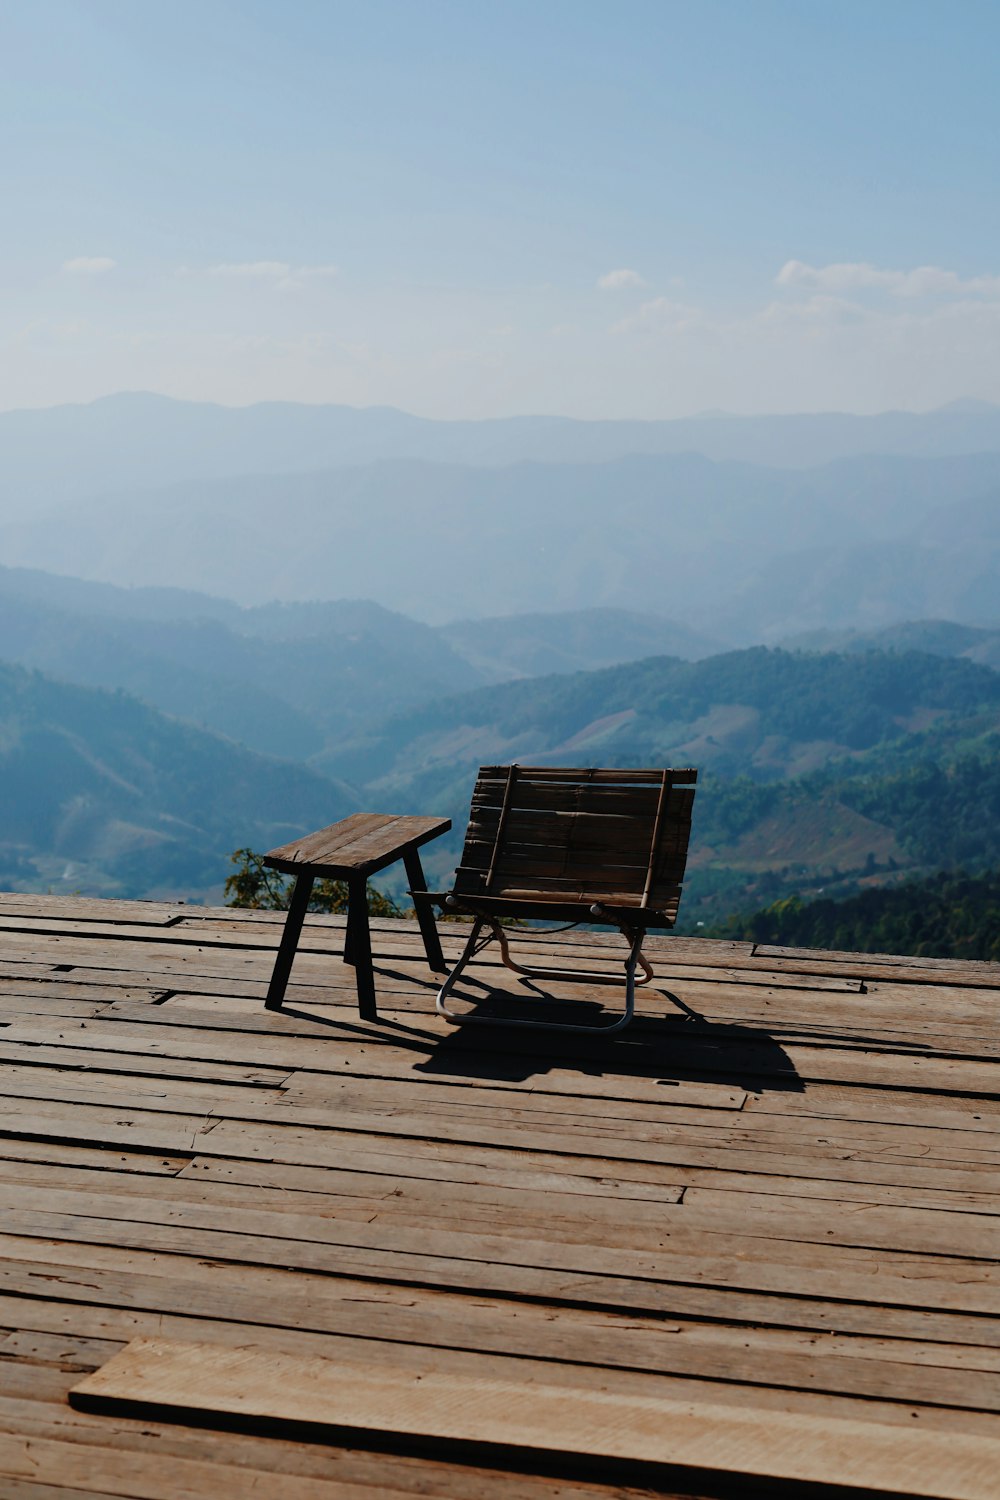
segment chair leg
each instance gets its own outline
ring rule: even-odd
[[[461,957],[438,992],[436,1010],[455,1025],[476,1024],[542,1029],[582,1034],[610,1035],[624,1029],[634,1017],[635,973],[639,962],[650,972],[640,951],[645,934],[644,929],[637,929],[632,936],[623,980],[625,987],[625,1012],[613,1022],[584,1025],[510,1018],[459,1015],[449,1009],[445,1002],[460,974],[477,951],[477,940],[485,919],[477,917]],[[485,947],[495,936],[503,945],[502,928],[494,921],[490,936],[480,947]],[[580,978],[579,974],[554,971],[545,971],[555,978]],[[593,981],[598,977],[591,973],[583,977]]]
[[[438,1012],[454,1023],[460,1022],[463,1018],[454,1014],[448,1010],[445,1001],[458,978],[477,950],[479,935],[484,925],[484,919],[477,917],[473,922],[467,942],[457,963],[447,976],[437,995],[436,1008]],[[492,934],[482,946],[492,940]]]
[[[343,961],[349,965],[353,965],[355,961],[354,954],[355,941],[353,927],[355,916],[355,903],[349,886],[348,904],[345,931],[345,938],[343,952]],[[366,891],[366,901],[367,905],[367,888]]]
[[[265,1003],[267,1009],[276,1010],[281,1008],[315,877],[307,873],[302,873],[297,876],[287,914]]]

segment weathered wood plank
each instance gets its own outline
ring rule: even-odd
[[[671,1283],[704,1282],[756,1291],[778,1291],[905,1307],[996,1316],[1000,1298],[991,1264],[947,1257],[895,1253],[889,1270],[881,1253],[854,1249],[666,1230],[654,1252],[460,1232],[447,1234],[377,1221],[330,1220],[289,1214],[272,1216],[265,1222],[244,1210],[134,1198],[128,1204],[108,1194],[82,1215],[78,1196],[57,1191],[8,1187],[2,1194],[6,1224],[12,1234],[130,1247],[138,1243],[158,1250],[347,1275],[514,1295],[542,1296],[554,1301],[586,1301],[602,1307],[640,1306],[651,1312],[669,1307]]]
[[[264,861],[275,868],[293,870],[312,866],[320,873],[342,874],[351,871],[374,873],[388,864],[400,860],[405,852],[419,847],[450,830],[451,822],[447,818],[358,813],[267,853]]]
[[[756,1080],[773,1080],[792,1089],[808,1081],[849,1083],[971,1097],[1000,1098],[1000,1057],[995,1063],[972,1059],[873,1052],[830,1045],[811,1047],[801,1042],[780,1045],[766,1036],[687,1038],[680,1026],[675,1033],[649,1044],[639,1066],[669,1069],[668,1076],[751,1084]],[[137,1022],[130,1015],[104,1013],[91,1021],[75,1025],[60,1018],[21,1020],[3,1031],[2,1041],[72,1045],[74,1041],[92,1048],[115,1048],[141,1039],[144,1048],[168,1055],[209,1056],[223,1041],[200,1042],[190,1026],[184,1041],[175,1036],[182,1027],[143,1012]],[[306,1067],[317,1062],[319,1050],[303,1041],[294,1042],[279,1018],[263,1031],[246,1032],[225,1047],[230,1059],[248,1065]],[[327,1037],[324,1054],[339,1059],[338,1046],[357,1046],[359,1036],[373,1048],[398,1046],[398,1039],[375,1025],[352,1024],[341,1029],[316,1021],[310,1035]],[[428,1017],[405,1041],[411,1056],[419,1046],[431,1053],[450,1037],[442,1056],[473,1052],[470,1042],[455,1043],[453,1030],[442,1020]],[[566,1057],[594,1055],[592,1040],[585,1037],[586,1047],[566,1046]],[[561,1056],[550,1040],[537,1050],[543,1056]],[[619,1055],[630,1060],[635,1056],[633,1039]],[[508,1036],[505,1049],[518,1053],[517,1040]],[[152,1032],[159,1025],[159,1039]]]
[[[141,1403],[153,1409],[314,1421],[321,1426],[410,1434],[444,1440],[475,1441],[659,1463],[670,1463],[820,1482],[836,1471],[840,1483],[913,1495],[991,1500],[1000,1454],[1000,1438],[913,1430],[904,1446],[897,1431],[831,1416],[824,1421],[769,1411],[669,1402],[653,1380],[624,1392],[583,1387],[551,1369],[527,1386],[488,1374],[481,1364],[457,1378],[449,1373],[382,1374],[361,1363],[353,1367],[259,1350],[137,1338],[105,1367],[77,1384],[70,1395],[73,1402],[107,1410],[117,1402]]]
[[[453,1032],[431,1017],[434,988],[415,923],[372,921],[384,1026],[357,1023],[353,972],[341,962],[342,918],[308,919],[285,1016],[261,1010],[284,914],[41,898],[0,903],[0,1208],[0,1437],[52,1443],[52,1471],[30,1482],[72,1489],[65,1451],[110,1453],[107,1422],[65,1409],[69,1372],[138,1334],[229,1346],[254,1340],[270,1353],[361,1361],[381,1379],[400,1369],[436,1369],[455,1382],[469,1353],[524,1389],[531,1372],[622,1393],[632,1378],[653,1379],[666,1403],[890,1428],[902,1453],[912,1431],[994,1438],[1000,1414],[1000,1047],[995,1032],[1000,982],[988,967],[869,955],[792,953],[696,939],[653,937],[647,948],[661,972],[628,1039],[600,1043]],[[202,1467],[192,1494],[215,1500],[248,1474],[270,1496],[275,1471],[330,1486],[334,1475],[298,1443],[156,1425],[161,1451]],[[338,1476],[366,1491],[517,1497],[530,1477],[329,1448]],[[599,976],[622,961],[618,936],[584,931],[521,940],[542,965],[568,962],[595,980],[553,987],[569,1003],[603,1000]],[[141,1469],[143,1423],[114,1422],[122,1462],[110,1486],[87,1471],[94,1493],[185,1495],[189,1472]],[[518,990],[493,961],[478,961],[472,977]],[[592,854],[604,835],[578,819],[579,849]],[[462,924],[442,928],[449,954],[465,940]],[[12,1460],[0,1483],[29,1484]]]
[[[677,1282],[671,1286],[671,1309],[651,1310],[626,1293],[623,1308],[579,1304],[580,1298],[534,1304],[482,1289],[427,1287],[243,1262],[203,1261],[178,1252],[21,1237],[0,1232],[0,1293],[35,1300],[46,1297],[109,1308],[139,1309],[244,1325],[330,1333],[534,1356],[542,1346],[552,1358],[573,1356],[589,1363],[657,1368],[654,1353],[646,1353],[650,1337],[669,1337],[687,1316],[702,1330],[734,1328],[745,1352],[751,1329],[767,1328],[805,1339],[821,1355],[829,1340],[847,1339],[843,1352],[860,1336],[887,1343],[904,1363],[921,1342],[944,1346],[925,1362],[934,1365],[960,1363],[968,1350],[1000,1349],[997,1321],[980,1315],[840,1300],[835,1303],[788,1293]],[[560,1329],[578,1328],[580,1343],[562,1343]],[[599,1329],[611,1329],[611,1355],[597,1336]]]

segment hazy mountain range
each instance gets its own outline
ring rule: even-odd
[[[63,683],[16,665],[0,667],[0,772],[6,792],[0,838],[0,884],[121,894],[219,897],[231,850],[247,845],[263,849],[356,808],[448,813],[457,831],[428,852],[428,869],[445,880],[455,860],[476,768],[484,759],[590,763],[696,763],[702,772],[685,921],[716,920],[733,908],[811,886],[850,891],[861,882],[962,859],[974,863],[994,857],[1000,822],[1000,674],[968,656],[995,646],[1000,634],[933,620],[850,640],[848,652],[787,653],[758,647],[685,661],[663,654],[592,670],[509,678],[547,659],[566,664],[647,643],[667,622],[599,612],[474,622],[475,628],[434,630],[369,604],[269,606],[248,610],[214,599],[178,596],[181,620],[163,619],[173,598],[8,571],[0,573],[0,628],[7,650],[77,681]],[[472,663],[448,643],[452,633],[479,659]],[[57,608],[59,594],[90,611]],[[86,686],[97,676],[118,691]]]
[[[314,474],[197,482],[74,505],[51,515],[0,527],[0,547],[7,563],[129,585],[182,586],[254,604],[266,599],[300,600],[363,597],[431,623],[488,615],[612,606],[679,619],[706,635],[731,641],[773,640],[800,628],[878,626],[906,618],[940,615],[983,624],[996,624],[1000,594],[1000,453],[947,459],[857,458],[807,472],[715,463],[700,456],[630,457],[593,465],[526,464],[480,469],[402,460]]]
[[[714,460],[808,468],[862,453],[936,457],[1000,450],[1000,407],[977,401],[958,401],[931,413],[889,412],[871,416],[834,413],[742,417],[719,413],[672,421],[582,421],[556,416],[532,416],[479,421],[432,421],[396,409],[272,403],[233,408],[137,392],[106,397],[89,404],[0,412],[0,489],[22,507],[53,506],[63,501],[160,485],[257,473],[292,474],[399,458],[487,467],[529,461],[548,463],[602,462],[628,455],[699,453]]]
[[[258,751],[303,761],[362,725],[463,689],[538,673],[600,667],[656,652],[688,657],[711,654],[719,645],[659,617],[609,610],[479,620],[436,629],[367,601],[266,605],[247,609],[222,599],[175,590],[128,590],[25,570],[0,568],[0,658],[87,686],[124,689],[157,708],[227,736]]]
[[[442,424],[387,410],[272,405],[236,410],[141,395],[0,417],[0,663],[0,764],[10,809],[0,825],[0,882],[148,894],[217,894],[233,847],[267,846],[361,806],[463,815],[480,760],[692,761],[703,770],[688,906],[693,921],[821,879],[840,889],[942,860],[983,862],[1000,832],[1000,550],[1000,408],[965,402],[928,415],[702,418],[670,423],[572,422],[558,417]],[[456,850],[441,844],[430,858],[443,875]],[[951,798],[946,839],[934,796]],[[787,639],[809,655],[761,649]]]

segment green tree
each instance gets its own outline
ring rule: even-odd
[[[246,847],[235,851],[229,858],[235,869],[225,882],[226,903],[234,907],[268,910],[287,910],[293,882],[263,864],[263,856]],[[314,882],[308,908],[309,912],[343,914],[348,910],[348,886],[346,881],[322,879]],[[367,901],[369,914],[380,917],[401,917],[405,914],[392,899],[368,884]]]

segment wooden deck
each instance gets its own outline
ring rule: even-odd
[[[0,895],[0,1060],[4,1069],[0,1239],[0,1489],[1,1500],[237,1500],[450,1496],[450,1500],[586,1500],[603,1497],[813,1494],[813,1487],[985,1499],[1000,1492],[1000,1323],[996,1260],[1000,1217],[1000,967],[653,939],[657,989],[640,992],[641,1021],[613,1042],[449,1027],[432,1017],[434,987],[414,924],[373,924],[381,1025],[360,1022],[339,919],[308,919],[283,1014],[263,1010],[281,917],[165,905]],[[249,1368],[286,1417],[298,1410],[314,1427],[74,1410],[68,1390],[137,1337],[258,1350]],[[621,943],[574,933],[536,945],[595,971]],[[316,1358],[330,1374],[330,1416],[317,1422],[307,1371]],[[366,1401],[383,1402],[390,1433],[361,1432]],[[513,977],[481,965],[463,991],[483,1005],[475,977]],[[469,1413],[479,1410],[488,1447],[469,1440]],[[587,1003],[617,996],[594,985],[570,991]],[[446,952],[456,953],[461,929],[444,928]]]

